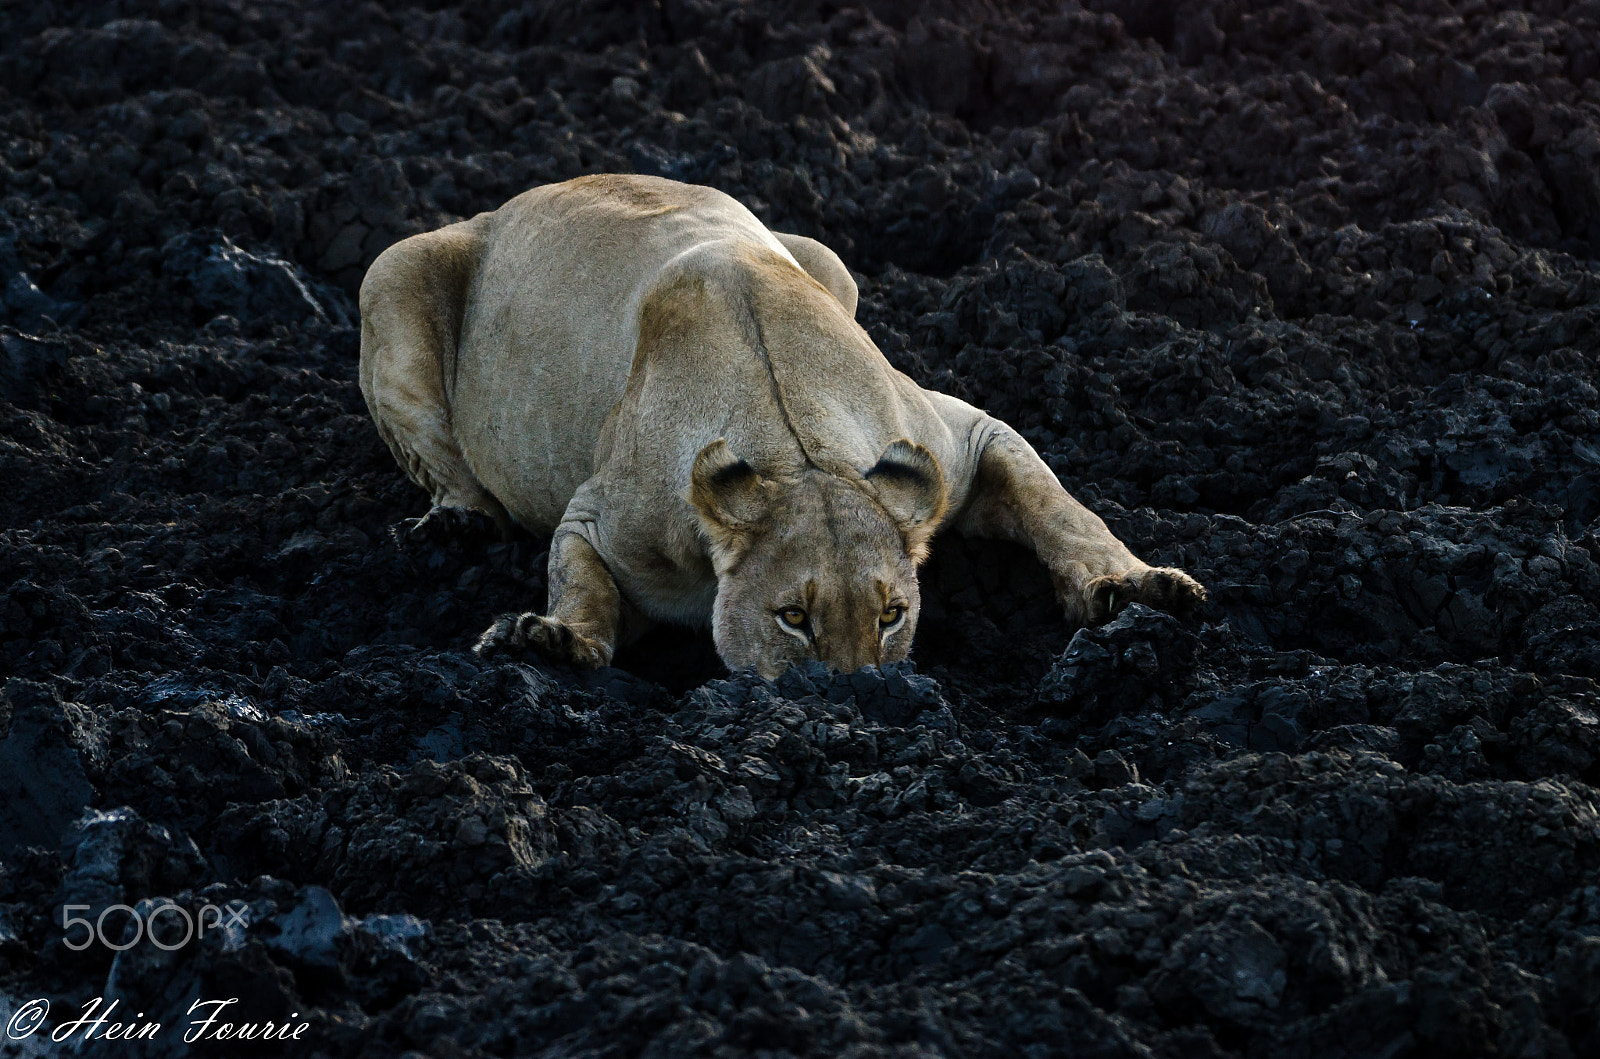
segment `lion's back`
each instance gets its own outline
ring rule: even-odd
[[[676,260],[692,259],[697,248],[728,240],[780,245],[749,211],[722,192],[655,178],[605,175],[536,188],[512,200],[486,219],[481,254],[466,301],[451,403],[456,437],[479,479],[524,525],[547,530],[558,521],[575,489],[593,473],[595,447],[607,417],[624,393],[638,343],[641,306]]]

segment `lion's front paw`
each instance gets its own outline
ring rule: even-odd
[[[496,620],[480,638],[474,649],[476,656],[487,661],[532,650],[553,661],[567,663],[579,668],[592,669],[608,665],[612,654],[610,646],[578,632],[563,622],[529,612],[518,615],[506,615]]]
[[[1136,602],[1181,616],[1187,616],[1207,600],[1206,589],[1183,571],[1173,568],[1146,568],[1142,570],[1093,578],[1084,587],[1084,607],[1087,624],[1099,624],[1112,618],[1128,605]]]

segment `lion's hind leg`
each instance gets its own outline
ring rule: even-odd
[[[361,329],[360,387],[378,430],[406,475],[428,492],[434,505],[425,517],[412,523],[409,533],[431,539],[446,539],[481,527],[486,518],[503,534],[511,528],[504,506],[485,489],[466,460],[453,431],[447,380],[453,373],[466,286],[470,278],[476,239],[466,225],[456,225],[399,242],[381,255],[369,269],[360,291]]]
[[[805,236],[777,232],[773,233],[806,272],[829,291],[853,318],[858,304],[858,288],[848,269],[834,251],[823,243]]]

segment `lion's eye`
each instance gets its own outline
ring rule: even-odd
[[[794,606],[782,608],[777,614],[783,623],[794,628],[800,628],[805,625],[807,618],[806,611],[802,608]]]
[[[904,614],[905,608],[898,605],[893,605],[885,608],[881,613],[879,620],[880,626],[885,628],[896,624]]]

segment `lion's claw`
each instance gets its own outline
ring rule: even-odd
[[[435,505],[421,518],[403,520],[396,529],[406,542],[420,542],[441,546],[456,542],[468,542],[499,539],[499,527],[492,516],[472,508]]]
[[[1172,568],[1148,568],[1144,570],[1094,578],[1083,588],[1087,624],[1099,624],[1111,619],[1132,603],[1139,603],[1182,616],[1188,616],[1208,599],[1205,588],[1183,571]]]
[[[552,661],[567,663],[578,668],[593,669],[610,664],[611,651],[606,644],[577,632],[567,624],[532,612],[517,615],[505,615],[496,620],[482,635],[473,650],[477,657],[487,661],[532,650]]]

